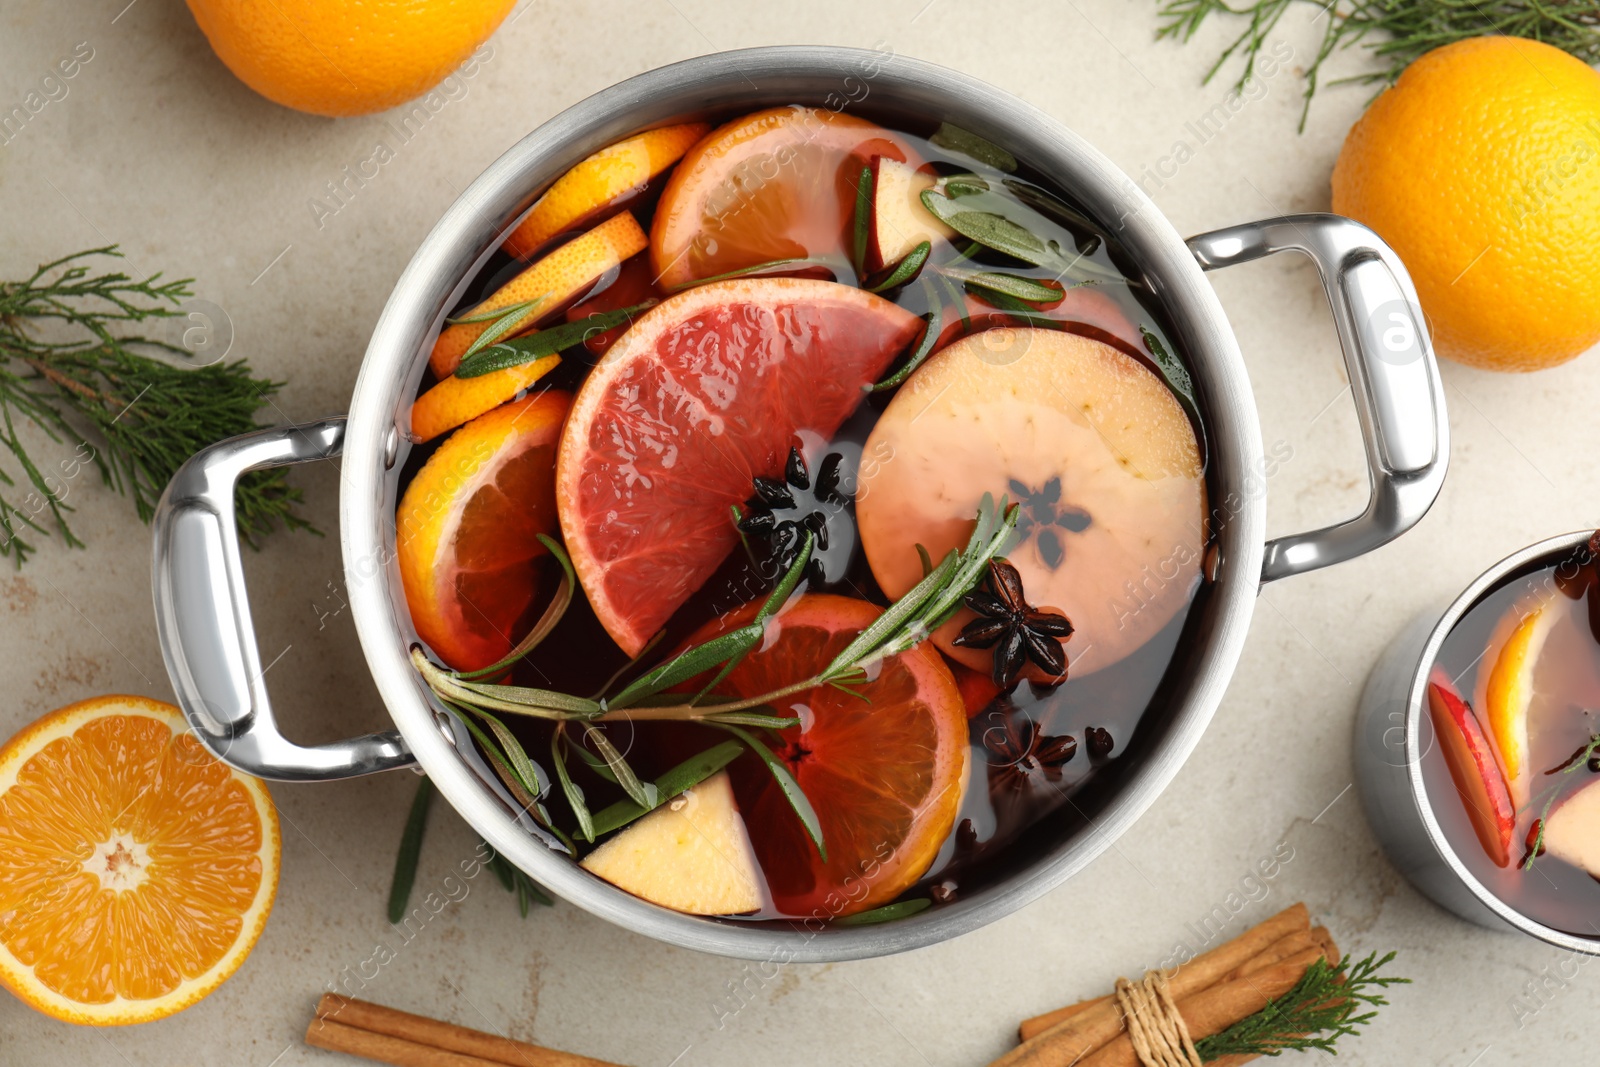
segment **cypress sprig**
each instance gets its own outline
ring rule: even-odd
[[[1375,952],[1352,964],[1344,961],[1332,966],[1324,959],[1316,960],[1289,993],[1223,1031],[1195,1042],[1195,1049],[1206,1063],[1229,1055],[1274,1056],[1283,1051],[1316,1049],[1336,1055],[1335,1044],[1340,1037],[1353,1036],[1376,1017],[1376,1009],[1389,1003],[1382,993],[1389,985],[1409,983],[1409,979],[1379,975],[1379,971],[1394,959],[1394,951],[1379,958]]]

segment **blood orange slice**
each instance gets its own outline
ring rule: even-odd
[[[645,314],[615,345],[581,385],[561,440],[555,485],[564,540],[588,599],[607,632],[629,655],[636,655],[681,604],[709,578],[738,540],[729,509],[750,496],[753,476],[777,477],[800,429],[830,438],[865,397],[864,391],[915,337],[922,321],[887,301],[852,287],[814,280],[765,278],[709,283],[670,299]]]
[[[540,585],[542,557],[548,554],[536,535],[554,533],[557,525],[552,487],[556,444],[569,401],[568,393],[549,391],[508,403],[470,422],[448,438],[411,481],[397,511],[398,564],[416,631],[447,664],[458,670],[476,670],[498,661],[519,641]]]
[[[903,141],[888,130],[848,114],[792,105],[763,111],[740,118],[710,133],[684,156],[662,193],[651,232],[651,255],[660,284],[667,288],[771,260],[835,253],[850,246],[846,231],[851,225],[861,170],[879,155],[906,163],[913,155]]]
[[[962,697],[948,667],[930,644],[926,643],[886,661],[857,697],[825,686],[787,698],[778,711],[801,718],[801,725],[781,731],[783,747],[778,751],[817,813],[828,855],[824,862],[769,772],[753,759],[742,758],[730,767],[739,804],[776,908],[788,914],[830,919],[874,908],[899,896],[926,872],[955,823],[967,775],[968,731]],[[817,674],[882,612],[867,601],[827,594],[806,594],[775,616],[766,639],[719,684],[717,692],[744,698],[770,692]],[[702,629],[691,645],[748,622],[760,605],[754,603]]]

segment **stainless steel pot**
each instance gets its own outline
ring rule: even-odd
[[[440,219],[400,278],[371,338],[347,418],[250,434],[199,453],[175,475],[154,522],[154,596],[163,651],[178,699],[198,736],[223,759],[262,778],[321,781],[420,763],[445,797],[493,847],[563,898],[624,927],[682,946],[743,958],[824,961],[876,956],[929,945],[977,928],[1030,902],[1086,866],[1146,810],[1192,751],[1218,704],[1237,663],[1260,584],[1355,557],[1394,538],[1427,512],[1444,478],[1448,452],[1444,396],[1413,288],[1398,258],[1370,230],[1337,216],[1302,215],[1244,224],[1184,240],[1126,175],[1078,137],[1029,104],[956,72],[905,57],[843,48],[783,47],[712,54],[646,73],[585,99],[528,135],[487,169]],[[940,118],[981,132],[1066,188],[1114,231],[1165,306],[1207,415],[1218,548],[1212,587],[1196,609],[1166,688],[1127,751],[1075,799],[1075,814],[1043,825],[1014,852],[1027,858],[997,884],[911,918],[880,926],[790,929],[686,916],[651,905],[594,878],[538,840],[461,730],[430,698],[406,657],[412,631],[393,560],[399,459],[406,448],[407,409],[421,378],[434,331],[504,234],[549,183],[586,155],[644,127],[794,102],[836,109],[865,109],[878,118]],[[340,524],[349,601],[368,665],[397,729],[322,746],[301,747],[279,735],[262,678],[234,530],[232,486],[245,471],[343,455]],[[1373,494],[1363,514],[1327,529],[1265,541],[1264,460],[1254,399],[1234,335],[1203,272],[1281,252],[1298,251],[1316,262],[1332,307],[1365,442]]]
[[[1566,558],[1594,535],[1592,530],[1558,536],[1517,551],[1485,571],[1443,610],[1424,611],[1402,630],[1375,664],[1364,686],[1356,722],[1355,764],[1357,781],[1367,819],[1393,865],[1426,896],[1460,917],[1492,929],[1518,931],[1572,951],[1600,956],[1600,940],[1572,935],[1526,917],[1501,900],[1472,873],[1446,837],[1432,809],[1420,763],[1434,743],[1431,717],[1426,710],[1426,685],[1438,652],[1453,628],[1480,598],[1525,568]],[[1447,802],[1460,803],[1453,794]]]

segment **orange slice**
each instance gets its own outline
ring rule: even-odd
[[[739,540],[729,509],[751,496],[754,476],[778,477],[801,429],[829,439],[864,399],[864,391],[917,335],[922,322],[909,312],[854,287],[814,280],[767,278],[708,283],[668,299],[646,313],[611,348],[579,389],[561,444],[556,485],[564,540],[589,601],[610,636],[632,657],[713,573]]]
[[[560,356],[550,355],[525,363],[469,378],[448,376],[417,398],[411,409],[411,431],[419,442],[426,442],[496,408],[526,389],[560,364]]]
[[[507,404],[475,420],[447,439],[413,478],[397,510],[398,564],[414,626],[443,661],[457,670],[473,670],[492,664],[508,653],[532,621],[546,550],[536,536],[557,531],[553,488],[556,443],[570,401],[567,393],[548,391]]]
[[[706,123],[689,123],[647,131],[599,150],[569,170],[550,187],[506,239],[502,247],[509,254],[520,258],[530,255],[551,238],[578,225],[602,210],[641,191],[645,184],[681,158],[688,149],[711,129]]]
[[[1515,804],[1519,808],[1528,800],[1530,789],[1529,709],[1534,699],[1534,670],[1558,614],[1549,604],[1540,604],[1519,619],[1496,656],[1489,674],[1485,691],[1487,717]]]
[[[274,807],[265,784],[216,760],[195,740],[177,707],[136,696],[105,696],[67,705],[32,723],[0,748],[0,983],[31,1006],[63,1021],[97,1025],[135,1024],[165,1017],[206,997],[235,971],[254,947],[271,909],[279,879],[280,839]]]
[[[783,747],[775,753],[785,760],[817,814],[829,858],[824,862],[767,769],[746,755],[731,766],[736,794],[775,906],[785,914],[835,918],[874,908],[899,896],[927,871],[954,825],[968,772],[968,728],[962,697],[944,661],[927,642],[886,661],[857,697],[826,686],[781,700],[778,714],[800,716],[803,724],[781,731]],[[767,638],[719,684],[717,692],[742,698],[770,692],[815,675],[881,614],[881,609],[865,601],[828,594],[804,594],[772,620]],[[695,644],[749,621],[761,605],[754,603],[702,629],[688,643]]]
[[[659,284],[668,288],[772,260],[842,253],[851,244],[849,238],[861,169],[880,155],[905,163],[913,154],[897,135],[863,119],[830,110],[791,106],[753,113],[713,131],[684,156],[663,191],[652,226],[651,253]]]
[[[918,543],[936,560],[966,542],[983,493],[1021,503],[1017,542],[1006,554],[1021,574],[1029,603],[1066,613],[1076,630],[1067,648],[1072,675],[1084,675],[1120,660],[1148,641],[1187,605],[1197,585],[1206,526],[1203,468],[1195,432],[1178,400],[1156,375],[1129,355],[1091,338],[1047,329],[991,329],[958,341],[932,356],[895,394],[865,444],[866,455],[893,455],[893,461],[864,468],[857,496],[857,518],[863,547],[874,575],[887,596],[900,597],[922,578]],[[933,635],[941,651],[975,669],[988,670],[993,653],[950,644],[972,615],[965,609]]]
[[[573,299],[629,257],[643,250],[649,242],[632,215],[625,211],[545,255],[481,303],[456,317],[468,318],[527,302],[537,300],[502,337],[512,337],[561,310],[564,304]],[[471,344],[496,322],[459,322],[445,327],[437,339],[430,356],[430,367],[441,380],[454,373]]]

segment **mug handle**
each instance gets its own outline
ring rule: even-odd
[[[1430,508],[1442,487],[1449,456],[1448,424],[1442,383],[1414,286],[1398,256],[1370,228],[1340,215],[1316,213],[1280,217],[1228,227],[1189,238],[1187,244],[1202,269],[1210,271],[1289,250],[1306,254],[1316,265],[1331,307],[1355,402],[1367,459],[1372,493],[1363,514],[1318,530],[1272,539],[1266,544],[1261,579],[1263,584],[1351,559],[1387,543],[1416,524]]]
[[[251,775],[279,781],[315,781],[339,779],[411,765],[415,760],[398,732],[389,730],[316,746],[300,746],[284,738],[278,730],[267,693],[245,587],[235,515],[235,483],[247,472],[338,457],[346,421],[340,417],[304,425],[260,430],[211,445],[185,461],[166,488],[153,516],[153,587],[156,621],[165,663],[179,703],[194,734],[219,759]]]

